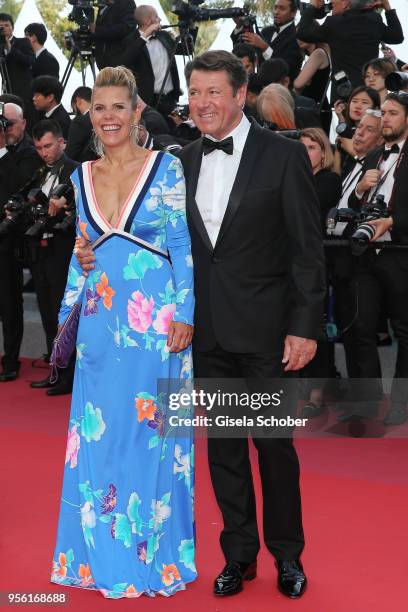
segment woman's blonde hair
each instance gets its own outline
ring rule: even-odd
[[[265,87],[260,94],[257,101],[257,110],[262,119],[266,121],[275,123],[278,129],[295,129],[294,108],[294,101],[288,89],[279,84],[274,83]]]
[[[93,90],[105,87],[125,87],[128,91],[133,110],[137,107],[138,96],[136,82],[133,74],[129,69],[122,66],[118,66],[116,67],[105,67],[99,72],[96,78]]]
[[[301,138],[306,137],[319,145],[322,151],[322,168],[328,169],[332,169],[334,161],[334,156],[331,144],[325,132],[320,128],[314,128],[306,128],[301,130]]]

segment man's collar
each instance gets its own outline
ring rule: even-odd
[[[244,147],[248,133],[250,129],[251,125],[246,116],[242,112],[242,116],[240,121],[236,127],[221,140],[223,140],[231,136],[234,142],[234,150],[242,151]],[[213,140],[217,140],[212,136],[207,134],[203,134]]]
[[[58,104],[51,109],[45,113],[45,117],[49,118],[52,113],[60,106],[61,106],[61,103]]]
[[[35,53],[36,58],[38,58],[41,53],[45,50],[45,47],[44,46],[42,47],[38,50]]]

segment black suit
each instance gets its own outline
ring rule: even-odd
[[[31,68],[35,60],[35,56],[30,43],[28,39],[24,38],[17,38],[13,36],[11,40],[11,49],[6,56],[6,65],[11,84],[11,93],[20,96],[26,102],[31,100],[31,89],[32,77]]]
[[[60,125],[63,135],[65,141],[69,140],[68,139],[70,129],[71,121],[69,114],[64,107],[60,104],[55,108],[51,114],[46,117],[45,114],[42,117],[42,119],[47,118],[56,122]]]
[[[89,112],[82,114],[78,114],[71,122],[67,144],[65,152],[68,157],[80,163],[97,159],[98,157],[94,150],[93,151],[91,142],[92,138],[92,124],[90,119]]]
[[[346,72],[354,88],[363,83],[362,70],[363,65],[374,58],[378,57],[379,45],[381,41],[392,44],[400,44],[404,38],[401,26],[395,10],[384,12],[388,26],[382,21],[382,17],[376,11],[365,11],[349,10],[340,15],[328,16],[322,24],[315,23],[315,19],[319,17],[319,11],[313,7],[309,7],[303,12],[298,26],[297,35],[299,39],[309,42],[326,42],[330,45],[332,65],[332,75],[342,70]],[[332,101],[336,101],[335,85],[332,80],[332,92],[331,97]]]
[[[155,102],[156,98],[154,91],[154,74],[146,42],[140,35],[138,30],[134,30],[127,38],[125,42],[125,49],[122,57],[122,61],[125,66],[131,69],[135,76],[140,96],[146,104],[153,106]],[[175,61],[171,64],[170,74],[173,84],[173,90],[163,97],[169,98],[175,105],[181,93],[178,73]],[[156,36],[166,50],[169,56],[174,46],[174,40],[167,31],[158,30]]]
[[[23,276],[21,263],[16,258],[16,251],[19,244],[18,238],[13,231],[8,234],[0,237],[0,284],[2,288],[0,292],[0,313],[2,321],[4,344],[4,355],[1,360],[5,371],[16,371],[19,366],[19,355],[23,333],[24,324],[23,317]],[[0,221],[4,220],[3,206],[12,195],[18,192],[42,163],[29,139],[26,135],[22,142],[0,159]]]
[[[398,379],[408,377],[408,250],[382,250],[378,255],[374,249],[370,249],[356,259],[356,275],[359,311],[354,327],[354,335],[356,340],[355,358],[357,365],[358,378],[381,378],[381,369],[376,340],[376,334],[383,300],[384,298],[398,345],[397,360],[391,394],[391,402],[407,404],[408,398],[407,391]],[[395,170],[395,186],[391,200],[388,204],[393,220],[391,235],[393,242],[408,245],[408,141],[406,141],[400,157],[400,161]],[[377,168],[383,151],[383,146],[365,158],[362,175],[369,169]],[[349,200],[349,205],[359,210],[361,203],[353,192]]]
[[[204,378],[266,378],[282,376],[282,360],[283,341],[286,334],[315,338],[321,321],[324,295],[324,268],[318,203],[315,194],[309,160],[303,146],[261,128],[254,122],[250,129],[215,248],[211,244],[195,199],[203,152],[201,139],[185,147],[180,153],[186,175],[187,197],[187,211],[195,270],[195,292],[196,298],[194,348],[194,364],[196,376]],[[248,441],[245,437],[238,439],[209,439],[209,460],[214,490],[225,521],[220,542],[227,560],[250,562],[256,557],[259,547],[254,495],[248,450]],[[290,437],[281,439],[253,439],[258,451],[264,496],[264,527],[265,543],[278,560],[299,557],[304,545],[298,481],[299,473],[298,459]]]
[[[296,38],[296,29],[294,24],[291,24],[275,37],[275,38],[272,42],[272,37],[275,31],[276,31],[274,26],[268,26],[261,31],[261,35],[272,49],[273,53],[272,58],[282,58],[289,64],[289,75],[291,83],[296,78],[300,71],[303,60],[303,57]]]
[[[39,76],[46,75],[53,76],[59,80],[59,64],[56,58],[45,48],[35,60],[32,66],[32,75],[34,79]]]
[[[121,55],[123,51],[124,38],[135,28],[134,12],[136,7],[134,0],[115,0],[114,4],[109,4],[104,8],[100,9],[96,21],[96,26],[94,35],[95,43],[95,57],[98,68],[101,69],[107,66],[117,66],[121,64]]]

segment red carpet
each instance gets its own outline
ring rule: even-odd
[[[228,612],[271,611],[324,612],[406,612],[408,599],[405,593],[408,552],[407,510],[408,506],[408,441],[400,439],[347,439],[303,440],[297,444],[301,460],[304,521],[307,543],[303,559],[309,579],[309,589],[300,601],[288,600],[277,592],[273,560],[264,547],[259,554],[259,578],[245,585],[244,592],[233,598],[221,600],[211,595],[212,580],[224,564],[218,545],[220,518],[212,493],[206,460],[205,442],[198,439],[196,505],[199,579],[186,590],[169,599],[106,600],[98,593],[59,587],[48,582],[55,535],[65,449],[65,440],[69,410],[69,397],[48,398],[43,391],[28,389],[28,381],[43,377],[45,370],[32,370],[26,360],[19,381],[0,385],[1,430],[0,435],[1,461],[0,490],[0,591],[65,592],[69,598],[68,608],[75,612],[85,610],[138,610]],[[31,608],[49,610],[50,606],[36,606]],[[255,486],[260,493],[258,478]]]

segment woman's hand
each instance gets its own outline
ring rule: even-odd
[[[179,352],[187,348],[191,344],[193,335],[193,326],[181,322],[177,322],[171,321],[169,328],[167,342],[170,352]]]
[[[353,143],[352,139],[348,138],[340,137],[340,136],[336,138],[336,143],[340,148],[351,156],[355,156],[355,152],[353,147]]]
[[[341,100],[337,100],[334,104],[333,109],[338,118],[339,122],[344,122],[345,120],[344,113],[346,109],[346,104],[345,102]]]

